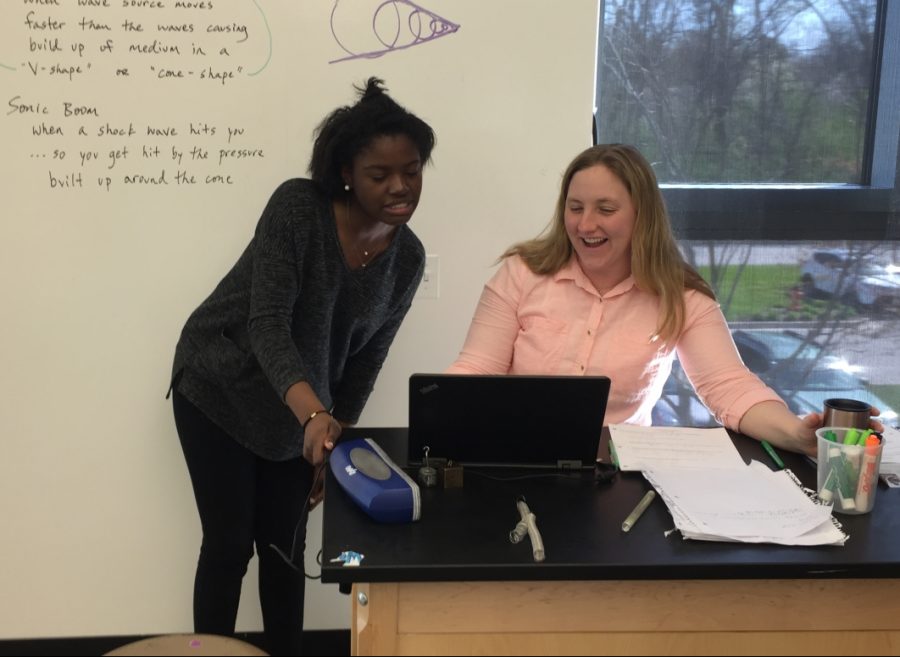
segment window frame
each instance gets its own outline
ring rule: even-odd
[[[742,184],[661,184],[676,235],[682,240],[762,240],[766,241],[819,240],[867,240],[900,239],[900,232],[896,226],[896,211],[899,204],[897,173],[900,150],[900,1],[879,0],[876,10],[875,46],[869,133],[864,155],[864,177],[868,183],[859,185],[801,184],[754,185]],[[600,58],[604,27],[605,1],[599,3],[599,23],[595,73],[594,144],[599,133],[602,64]]]

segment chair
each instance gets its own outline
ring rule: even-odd
[[[235,656],[263,656],[268,654],[249,643],[234,638],[208,634],[172,634],[147,638],[130,643],[105,653],[107,655],[114,655],[136,657],[155,655],[173,656],[178,655],[203,656],[212,655]]]

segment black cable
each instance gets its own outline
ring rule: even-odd
[[[544,478],[577,478],[581,473],[573,472],[558,472],[539,474],[522,475],[506,477],[496,477],[468,467],[465,471],[468,474],[472,474],[495,481],[502,482],[515,481]]]
[[[293,539],[290,551],[290,557],[283,552],[280,548],[273,544],[269,545],[285,562],[289,567],[298,572],[302,572],[307,579],[321,579],[321,572],[317,575],[310,575],[305,572],[305,565],[302,561],[304,553],[297,555],[297,547],[298,535],[302,528],[305,535],[305,527],[308,520],[310,499],[323,472],[327,464],[327,459],[316,471],[313,479],[312,484],[303,504],[303,511],[295,527]],[[322,553],[321,548],[316,559],[317,562],[321,567],[322,563],[321,559]],[[297,557],[301,558],[301,564],[297,564]]]

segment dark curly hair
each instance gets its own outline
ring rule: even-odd
[[[396,103],[386,92],[383,80],[370,76],[363,89],[354,85],[360,97],[354,105],[341,107],[330,113],[314,130],[315,139],[308,170],[312,179],[330,198],[345,194],[342,168],[351,166],[355,157],[377,138],[383,136],[407,135],[417,147],[423,166],[428,163],[435,144],[435,134],[428,124]]]

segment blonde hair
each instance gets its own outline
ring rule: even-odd
[[[636,215],[631,248],[631,270],[638,287],[659,296],[663,308],[656,336],[665,341],[676,338],[683,330],[685,314],[684,289],[693,289],[715,300],[715,294],[707,283],[683,258],[677,247],[664,201],[652,168],[640,152],[632,146],[620,144],[607,144],[590,147],[576,156],[564,173],[554,214],[548,227],[536,238],[513,245],[501,256],[501,260],[514,255],[519,255],[536,275],[554,275],[567,264],[573,255],[573,248],[566,231],[564,219],[569,186],[576,172],[596,166],[604,166],[622,182],[630,195]]]

